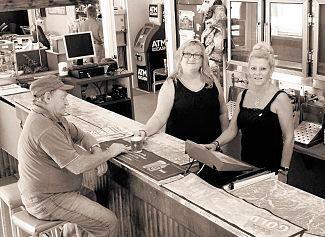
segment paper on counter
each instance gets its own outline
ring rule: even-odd
[[[24,92],[29,91],[28,89],[24,88],[21,87],[21,86],[14,84],[9,84],[11,85],[0,86],[0,96],[2,96],[16,94]]]
[[[259,207],[264,208],[276,215],[306,229],[307,233],[320,236],[325,236],[325,200],[306,192],[281,182],[274,178],[269,178],[269,179],[261,181],[233,191],[231,193],[240,198]]]
[[[184,197],[184,198],[225,221],[229,224],[233,225],[245,233],[248,233],[254,236],[266,237],[293,236],[304,231],[302,228],[295,225],[274,215],[263,209],[258,208],[230,194],[207,183],[194,174],[190,174],[185,177],[174,182],[163,185],[164,187],[180,196]]]
[[[181,140],[169,135],[165,133],[161,133],[154,135],[147,139],[145,146],[146,149],[176,164],[180,165],[184,165],[189,163],[193,160],[186,154],[185,153],[185,142]]]
[[[81,119],[72,115],[68,115],[64,117],[70,122],[74,124],[78,127],[85,132],[89,133],[95,137],[99,142],[109,141],[127,137],[131,135],[131,134],[124,130],[116,126],[112,126],[103,128],[101,128]]]

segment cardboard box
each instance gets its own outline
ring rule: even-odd
[[[63,37],[62,36],[59,36],[51,38],[52,51],[56,53],[60,53],[59,54],[67,52],[66,51],[65,46],[63,41]]]

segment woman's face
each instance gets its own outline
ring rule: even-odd
[[[202,65],[202,60],[203,60],[202,56],[202,52],[200,47],[195,45],[191,45],[187,47],[184,50],[181,61],[181,66],[183,70],[183,72],[195,72],[199,71]]]
[[[252,57],[250,61],[248,70],[249,76],[249,82],[253,84],[253,85],[260,86],[264,85],[270,80],[272,72],[270,65],[267,59],[261,58]]]

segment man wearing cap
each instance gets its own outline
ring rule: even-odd
[[[24,205],[29,213],[40,219],[49,220],[65,220],[76,224],[92,236],[116,236],[117,220],[113,212],[106,208],[82,195],[82,173],[98,167],[99,172],[105,173],[107,169],[106,161],[123,152],[127,152],[127,148],[121,144],[112,144],[107,150],[102,151],[96,139],[89,134],[85,133],[73,124],[68,122],[63,116],[67,105],[67,90],[73,89],[73,86],[64,84],[55,76],[49,76],[36,80],[31,84],[30,89],[34,99],[34,105],[25,122],[18,144],[18,154],[20,178],[18,183]],[[75,145],[79,144],[91,153],[82,154]]]

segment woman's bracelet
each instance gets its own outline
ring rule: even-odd
[[[147,136],[147,131],[143,129],[142,129],[140,130],[139,131],[139,132],[143,131],[145,135],[146,138]]]
[[[211,143],[215,145],[216,145],[216,149],[214,150],[219,151],[220,151],[220,144],[218,140],[216,140]]]
[[[287,175],[289,171],[289,168],[287,167],[280,166],[279,170],[278,168],[278,173],[280,173],[284,175]]]

